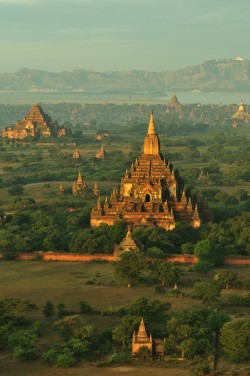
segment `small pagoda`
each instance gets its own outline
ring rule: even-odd
[[[104,160],[107,155],[107,153],[103,145],[102,145],[101,149],[96,153],[96,158],[101,159],[103,159]]]
[[[92,195],[95,197],[99,197],[100,193],[100,189],[98,184],[97,183],[96,181],[92,190]]]
[[[126,235],[122,241],[119,245],[115,245],[114,254],[117,257],[119,257],[122,253],[132,251],[137,251],[139,250],[135,242],[132,237],[130,227],[128,227],[128,230]]]
[[[76,164],[80,164],[81,160],[81,156],[78,150],[76,148],[75,152],[74,152],[72,157],[74,161]]]
[[[78,177],[76,181],[74,183],[73,181],[72,191],[73,195],[78,196],[84,196],[86,194],[86,190],[87,186],[85,182],[83,180],[80,171],[79,172]]]
[[[132,341],[132,355],[136,355],[141,347],[147,347],[151,354],[152,356],[153,350],[153,346],[152,335],[148,336],[146,332],[145,326],[143,318],[142,317],[138,332],[136,333],[134,330]]]

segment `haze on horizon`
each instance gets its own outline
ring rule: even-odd
[[[85,0],[0,0],[0,23],[1,57],[0,72],[13,72],[23,68],[31,68],[57,72],[79,68],[100,71],[129,70],[133,69],[153,71],[175,70],[191,65],[199,64],[205,60],[231,58],[241,56],[246,59],[250,59],[249,41],[250,29],[249,17],[250,5],[249,0],[154,0]]]

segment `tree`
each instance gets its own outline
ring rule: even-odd
[[[134,330],[138,330],[139,325],[141,320],[141,317],[133,315],[128,315],[123,317],[122,322],[119,326],[115,327],[112,332],[112,337],[115,342],[120,343],[124,346],[131,343],[132,335]]]
[[[7,347],[8,343],[8,339],[9,331],[10,329],[8,325],[4,325],[0,326],[0,350],[4,350]]]
[[[220,340],[225,353],[229,356],[229,358],[235,361],[244,361],[250,359],[250,320],[246,319],[240,319],[226,323],[222,326]]]
[[[43,360],[50,365],[54,364],[61,368],[68,368],[74,366],[76,363],[76,358],[73,351],[68,347],[64,345],[55,344],[55,345],[51,347],[43,353]]]
[[[35,346],[38,340],[38,336],[31,330],[19,330],[9,336],[8,341],[10,345],[13,350],[13,353],[14,357],[19,358],[30,359],[34,357],[35,353]]]
[[[229,270],[224,270],[224,271],[217,273],[214,277],[214,281],[217,282],[220,287],[223,288],[229,289],[231,286],[232,282],[236,280],[237,278],[237,273],[233,272]]]
[[[164,287],[167,282],[170,285],[174,285],[174,284],[179,282],[181,277],[181,269],[177,266],[174,265],[169,262],[162,262],[158,260],[156,260],[150,265],[151,269],[151,272],[154,278],[161,281],[161,285]]]
[[[42,309],[43,314],[47,317],[50,317],[54,315],[54,307],[53,303],[49,300],[48,300],[43,307],[43,311]]]
[[[189,359],[193,359],[197,357],[205,357],[213,352],[211,344],[212,338],[208,329],[208,324],[209,310],[200,310],[196,309],[192,310],[186,311],[178,315],[174,316],[167,321],[167,335],[165,347],[168,352],[178,356],[185,357]]]
[[[215,308],[218,304],[218,302],[220,295],[221,290],[220,288],[215,282],[211,281],[205,281],[203,282],[196,282],[193,288],[192,295],[194,298],[201,299],[203,304],[204,304],[211,308]]]
[[[138,351],[136,355],[137,357],[137,358],[146,360],[151,358],[152,356],[151,352],[147,346],[141,346]]]
[[[80,310],[81,314],[89,313],[93,313],[93,309],[90,304],[86,301],[80,301],[79,306],[80,306]]]
[[[132,285],[137,285],[140,281],[142,272],[146,270],[147,267],[147,263],[145,257],[142,253],[133,251],[132,251],[121,253],[120,260],[113,264],[117,278],[127,283],[128,287]]]
[[[53,326],[53,329],[59,333],[66,341],[70,340],[72,337],[82,339],[82,340],[90,338],[94,329],[93,326],[90,326],[86,325],[86,322],[84,318],[83,318],[79,315],[69,315],[71,316],[67,316],[60,320],[55,322]]]
[[[12,196],[19,196],[23,195],[24,191],[24,189],[22,185],[20,184],[15,184],[11,186],[8,190],[8,194]]]
[[[127,309],[127,312],[131,315],[140,317],[144,317],[145,321],[151,322],[157,322],[163,321],[165,317],[166,319],[166,311],[170,310],[171,305],[168,301],[163,302],[159,300],[150,300],[147,298],[143,297],[139,297],[132,300],[130,304]]]
[[[212,238],[212,236],[209,237],[204,240],[198,241],[195,246],[194,249],[194,254],[202,261],[208,261],[214,264],[215,265],[220,261],[222,256],[219,251],[217,246],[216,245],[216,239]]]
[[[5,323],[11,322],[15,324],[21,322],[25,319],[26,314],[31,311],[36,309],[36,306],[29,301],[16,298],[5,298],[0,301],[0,322]]]
[[[65,305],[64,303],[59,303],[57,306],[57,314],[58,318],[62,318],[62,317],[66,316],[67,312],[66,314]]]

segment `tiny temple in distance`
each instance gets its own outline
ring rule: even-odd
[[[172,165],[161,156],[160,145],[160,141],[155,128],[153,112],[151,111],[148,131],[144,140],[144,149],[142,155],[132,165],[130,171],[126,170],[125,176],[121,179],[120,190],[114,189],[109,199],[106,199],[103,205],[99,196],[97,204],[92,210],[90,222],[91,226],[95,227],[105,223],[112,226],[117,220],[123,219],[131,225],[131,230],[136,227],[142,226],[147,227],[161,227],[167,230],[171,230],[175,228],[176,222],[185,221],[189,223],[195,228],[201,227],[202,217],[209,222],[209,210],[206,210],[206,215],[202,216],[198,209],[197,205],[191,203],[191,199],[186,197],[182,181],[178,174],[175,174]]]

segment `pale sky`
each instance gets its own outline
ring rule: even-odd
[[[98,71],[131,70],[131,69],[157,71],[174,70],[188,66],[199,64],[206,60],[240,57],[250,59],[249,39],[250,35],[250,0],[0,0],[0,72],[13,72],[23,68],[32,68],[56,72],[75,69],[87,69]]]

